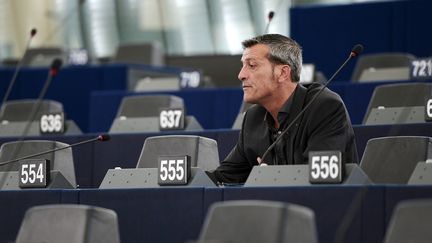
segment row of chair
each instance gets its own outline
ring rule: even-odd
[[[366,54],[359,57],[351,77],[351,81],[356,82],[389,81],[409,80],[409,76],[411,62],[417,58],[413,55],[408,53],[376,53],[374,54]],[[158,66],[162,66],[166,63],[178,66],[192,67],[200,70],[204,70],[204,74],[214,75],[208,66],[213,66],[197,60],[197,63],[190,63],[191,61],[182,61],[177,58],[171,58],[166,57],[163,49],[159,43],[152,42],[146,43],[124,44],[119,46],[115,54],[112,59],[112,62],[118,62],[138,64],[144,64]],[[48,66],[51,61],[55,58],[60,58],[73,64],[73,53],[69,53],[69,59],[66,52],[60,48],[52,47],[44,47],[42,48],[33,48],[29,49],[24,57],[23,62],[23,66]],[[236,60],[230,61],[225,61],[224,65],[235,65],[240,60],[240,56],[236,55],[231,58]],[[233,69],[230,79],[235,79],[237,70]],[[208,63],[214,62],[211,57],[207,58]],[[215,56],[213,59],[217,59],[221,57]],[[226,67],[231,70],[233,67]],[[225,60],[230,59],[227,56]]]
[[[186,114],[186,109],[183,99],[179,97],[171,95],[144,95],[140,96],[128,96],[123,99],[110,129],[108,133],[154,132],[159,131],[159,117],[160,109],[179,108],[183,109]],[[28,116],[37,104],[37,100],[26,99],[24,100],[17,100],[5,102],[0,110],[0,136],[21,136],[26,126],[30,119],[30,128],[26,136],[31,136],[40,135],[39,121],[42,115],[53,113],[64,113],[63,105],[60,102],[52,100],[41,100],[38,111],[33,118]],[[189,131],[199,131],[203,130],[202,125],[192,116],[185,115],[185,125],[184,130]],[[81,130],[73,120],[66,120],[65,125],[65,135],[73,135],[82,134]]]
[[[163,48],[156,42],[152,42],[150,43],[136,44],[120,45],[116,53],[113,58],[112,62],[122,62],[144,64],[159,66],[165,65]],[[73,50],[68,52],[58,47],[41,47],[39,48],[30,48],[25,54],[22,61],[22,65],[27,66],[49,66],[52,61],[56,58],[62,59],[64,63],[79,64],[86,64],[90,62],[87,51],[84,51],[85,57],[80,58],[86,58],[85,62],[81,59],[79,63],[75,63]],[[7,62],[7,59],[5,64],[13,64]]]
[[[364,116],[362,124],[367,125],[396,124],[421,123],[426,122],[432,118],[427,116],[427,109],[432,109],[427,107],[427,101],[432,98],[432,83],[400,83],[398,84],[392,84],[380,85],[375,88]],[[243,117],[243,115],[252,104],[242,103],[239,114],[234,123],[233,128],[240,129]]]
[[[414,172],[423,165],[427,165],[432,158],[432,138],[428,137],[386,137],[372,139],[368,142],[360,163],[360,168],[372,183],[381,184],[427,184],[431,181],[423,181],[415,177]],[[205,137],[182,135],[174,135],[170,136],[163,136],[151,137],[145,140],[140,156],[137,162],[136,168],[157,168],[158,156],[168,156],[189,155],[191,158],[191,167],[198,167],[206,171],[215,169],[219,164],[218,150],[216,141]],[[3,162],[49,150],[61,148],[69,145],[55,141],[37,140],[27,140],[4,143],[0,148],[0,161]],[[59,171],[62,176],[69,182],[70,188],[76,188],[77,184],[75,175],[74,162],[71,148],[67,148],[56,152],[36,157],[37,158],[51,160],[53,171]],[[18,171],[18,163],[12,163],[1,167],[0,170],[4,172],[13,171]],[[100,188],[106,188],[103,181]],[[3,183],[0,188],[8,188]],[[305,177],[307,182],[308,175],[306,172]],[[57,187],[57,185],[51,185],[48,187]],[[352,182],[359,184],[364,183],[356,182]],[[300,183],[301,179],[296,182]],[[59,187],[64,186],[62,183]]]
[[[318,238],[314,213],[310,208],[294,204],[270,201],[243,200],[241,201],[228,201],[215,203],[211,206],[204,222],[197,242],[201,243],[220,242],[244,243],[251,242],[281,243],[295,242],[314,243],[318,242]],[[28,209],[25,215],[15,242],[19,243],[36,242],[55,243],[59,242],[80,243],[120,243],[120,235],[116,211],[109,209],[85,205],[65,205],[50,205],[38,206]],[[389,224],[386,231],[384,242],[389,243],[416,242],[429,242],[432,236],[429,226],[432,222],[432,200],[409,200],[400,202],[394,210]]]
[[[421,123],[432,117],[427,118],[426,105],[427,100],[432,96],[432,84],[426,83],[402,83],[377,86],[374,91],[367,110],[364,117],[363,124],[368,125],[388,124]],[[111,133],[150,132],[155,132],[159,131],[159,114],[161,108],[181,108],[186,112],[186,107],[182,98],[171,95],[137,95],[124,97],[119,107],[115,118],[109,131]],[[17,100],[15,101],[7,101],[2,107],[0,111],[0,132],[1,136],[17,136],[21,135],[22,130],[29,118],[29,114],[35,104],[35,100]],[[56,112],[64,112],[63,106],[60,102],[49,100],[43,100],[40,104],[38,112],[33,118],[30,131],[28,135],[39,135],[38,119],[44,114]],[[194,116],[185,115],[185,131],[199,131],[203,129],[201,125]],[[244,112],[251,106],[244,102],[241,107],[238,115],[233,124],[232,128],[240,129]],[[66,134],[79,134],[82,132],[73,120],[66,120]]]

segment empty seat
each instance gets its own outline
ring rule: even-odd
[[[417,199],[413,200],[409,200],[400,202],[393,211],[391,219],[386,232],[384,242],[387,243],[404,243],[408,242],[425,243],[430,242],[432,238],[432,232],[430,228],[432,224],[432,200],[428,199]]]
[[[40,135],[40,131],[39,122],[43,114],[54,113],[64,113],[63,105],[60,102],[52,100],[41,100],[38,105],[36,99],[24,99],[22,100],[13,100],[7,101],[1,106],[0,113],[0,136],[21,136],[27,126],[29,126],[28,133],[24,135],[33,136]],[[74,134],[82,134],[81,130],[73,120],[65,120],[65,134],[71,135]],[[34,113],[34,117],[30,117],[32,113]],[[32,123],[28,124],[30,118]]]
[[[385,124],[408,123],[424,122],[424,114],[425,98],[432,96],[432,84],[426,83],[403,83],[399,84],[380,85],[376,87],[369,103],[368,108],[364,117],[363,124]],[[386,109],[389,110],[393,110],[393,114],[397,114],[394,116],[390,116],[382,118],[377,116],[384,113]],[[413,114],[407,113],[407,111],[418,112]],[[378,123],[375,119],[381,119]],[[399,109],[399,113],[394,113]],[[419,110],[422,113],[418,114]]]
[[[164,51],[161,45],[157,42],[151,42],[147,43],[123,44],[118,46],[117,51],[113,60],[115,62],[119,62],[140,64],[144,64],[158,66],[163,66],[165,63],[165,58]]]
[[[62,49],[58,47],[41,47],[39,48],[32,48],[28,49],[24,57],[23,58],[22,65],[25,66],[50,66],[54,59],[58,58],[62,60],[64,64],[67,59],[65,53]]]
[[[377,53],[375,54],[368,54],[360,56],[357,62],[352,75],[351,80],[354,82],[389,81],[392,80],[409,80],[410,74],[409,76],[411,61],[417,58],[413,55],[408,53]]]
[[[362,158],[360,164],[361,168],[373,183],[406,184],[415,168],[418,162],[427,160],[432,158],[432,140],[430,137],[410,136],[398,136],[394,137],[385,137],[370,139],[367,144]]]
[[[113,210],[93,206],[81,205],[76,205],[60,204],[58,205],[52,205],[36,206],[31,208],[26,212],[15,243],[43,242],[46,243],[57,243],[61,242],[76,243],[120,243],[117,215]]]
[[[184,102],[182,98],[176,96],[170,95],[140,95],[138,96],[130,96],[124,97],[121,103],[117,113],[116,117],[122,117],[126,118],[133,117],[158,117],[160,112],[160,108],[184,108]]]
[[[305,243],[312,242],[318,242],[317,237],[314,214],[311,209],[298,205],[279,202],[265,201],[245,200],[243,201],[230,201],[215,203],[212,205],[207,215],[199,237],[199,242],[231,242],[242,243],[257,242],[276,243],[301,242]]]
[[[176,156],[189,155],[191,158],[191,167],[199,167],[205,170],[213,170],[219,166],[219,159],[217,143],[215,140],[209,138],[189,135],[171,135],[167,136],[148,137],[145,141],[138,161],[137,168],[157,168],[158,156]]]
[[[0,150],[0,162],[3,162],[46,151],[54,149],[68,146],[68,144],[63,143],[55,141],[39,140],[27,140],[21,141],[8,142],[1,145]],[[69,182],[72,187],[76,187],[76,181],[72,148],[68,148],[62,150],[35,157],[34,159],[45,159],[50,160],[51,164],[51,170],[53,170],[61,172],[65,179]],[[19,171],[19,163],[11,163],[0,167],[0,171]]]
[[[171,55],[166,57],[167,65],[170,66],[190,68],[201,71],[203,77],[204,86],[211,86],[213,85],[219,87],[231,87],[240,83],[237,78],[239,72],[241,68],[241,55],[211,55],[175,56]]]
[[[35,109],[36,101],[38,100],[30,99],[24,99],[22,100],[13,100],[5,102],[1,107],[0,112],[0,121],[9,121],[7,122],[16,121],[29,121],[29,116],[33,109]],[[52,100],[42,100],[39,105],[38,109],[34,117],[33,116],[33,120],[38,121],[43,114],[51,113],[56,112],[63,112],[63,105],[59,102]]]
[[[110,129],[110,133],[146,132],[154,132],[159,131],[159,114],[161,108],[182,108],[185,110],[183,99],[179,97],[171,95],[140,95],[138,96],[130,96],[124,97],[119,108],[115,119]],[[202,130],[201,126],[193,116],[185,116],[185,130]]]

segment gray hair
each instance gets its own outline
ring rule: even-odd
[[[266,34],[249,39],[242,42],[243,48],[248,48],[258,44],[264,44],[269,46],[269,51],[268,58],[270,62],[277,64],[288,64],[291,68],[291,77],[294,82],[298,82],[300,80],[300,76],[302,64],[302,51],[301,47],[297,42],[290,38],[282,35],[276,34]]]

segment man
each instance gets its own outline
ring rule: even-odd
[[[334,150],[342,151],[342,162],[356,163],[358,161],[354,135],[350,120],[342,100],[337,94],[327,89],[322,92],[285,135],[262,161],[261,157],[278,136],[310,101],[323,85],[314,83],[306,87],[299,84],[302,61],[301,47],[294,40],[278,34],[268,34],[247,40],[242,43],[244,50],[241,60],[243,65],[238,76],[242,83],[244,94],[244,102],[256,104],[249,108],[244,117],[237,144],[226,158],[216,170],[208,173],[214,181],[229,183],[241,183],[245,182],[253,166],[263,163],[270,165],[297,164],[308,164],[308,151]]]

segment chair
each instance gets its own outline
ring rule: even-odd
[[[374,116],[378,112],[384,113],[386,109],[390,111],[393,109],[393,114],[398,108],[401,109],[406,106],[405,113],[399,112],[399,116],[389,117],[386,119],[382,118],[380,124],[384,123],[386,124],[424,122],[424,114],[425,98],[431,96],[432,92],[432,84],[428,83],[405,83],[401,84],[397,84],[381,85],[376,87],[373,93],[363,120],[363,124],[369,125],[370,124],[379,124],[373,120]],[[421,111],[421,113],[414,114],[406,113],[408,109]]]
[[[169,95],[139,95],[137,96],[130,96],[124,97],[122,101],[118,111],[116,117],[123,117],[127,118],[132,117],[159,117],[160,108],[184,108],[184,103],[183,99],[177,96]]]
[[[239,72],[241,68],[241,55],[198,55],[188,56],[182,55],[180,56],[170,55],[166,57],[167,66],[190,68],[201,71],[203,78],[203,86],[231,87],[235,84],[240,84],[240,82],[237,78]]]
[[[428,137],[412,136],[398,136],[394,137],[385,137],[370,139],[367,144],[362,158],[360,164],[361,168],[373,183],[406,184],[415,168],[418,162],[427,160],[432,158],[432,138]]]
[[[117,51],[114,57],[113,62],[119,62],[139,64],[144,64],[158,66],[163,66],[165,63],[165,56],[164,51],[161,45],[157,42],[152,42],[148,43],[125,44],[118,46]]]
[[[37,101],[36,99],[25,99],[21,100],[13,100],[7,101],[1,106],[0,113],[0,136],[21,136],[30,118],[30,114],[32,113]],[[44,114],[60,112],[64,112],[62,103],[52,100],[41,100],[37,111],[32,119],[27,136],[31,135],[36,136],[40,135],[39,121],[42,115]],[[65,134],[71,135],[82,134],[81,130],[73,120],[65,120]]]
[[[158,157],[162,155],[164,156],[187,155],[191,156],[191,167],[199,167],[204,170],[213,170],[219,166],[219,159],[217,142],[212,139],[204,137],[188,135],[171,135],[167,136],[162,136],[150,137],[145,140],[137,165],[137,168],[157,168]]]
[[[393,212],[391,219],[386,232],[384,242],[387,243],[402,243],[411,242],[422,243],[431,242],[432,236],[432,232],[430,228],[432,224],[432,199],[416,199],[414,200],[409,200],[403,201],[398,204]]]
[[[252,106],[252,104],[244,102],[242,102],[238,115],[237,115],[232,127],[232,129],[241,129],[244,115],[248,108]]]
[[[36,206],[27,210],[17,236],[16,243],[42,242],[49,243],[59,243],[63,242],[74,243],[120,243],[117,215],[113,210],[93,206],[81,205],[76,205],[60,204],[58,205],[52,205]]]
[[[26,140],[24,141],[20,141],[8,142],[1,145],[0,150],[0,162],[3,162],[26,156],[50,150],[64,147],[69,145],[67,144],[55,141],[39,140]],[[39,159],[45,159],[50,160],[51,164],[51,170],[59,171],[70,184],[71,186],[75,188],[77,183],[76,182],[73,155],[71,148],[67,148],[62,150],[47,154],[36,157],[34,158]],[[11,164],[0,166],[0,171],[19,171],[19,163],[11,163]]]
[[[402,80],[409,80],[410,74],[409,76],[411,61],[417,58],[413,55],[408,53],[379,53],[375,54],[364,55],[360,56],[355,66],[351,79],[354,82],[368,82],[379,81]]]
[[[305,243],[318,242],[314,214],[311,209],[298,205],[279,202],[265,201],[246,200],[242,201],[229,201],[214,203],[211,207],[207,215],[199,237],[199,242],[231,242],[236,243],[261,242],[272,243],[295,242],[301,242]]]
[[[161,108],[185,108],[183,99],[179,97],[171,95],[141,95],[137,96],[132,96],[124,97],[119,108],[115,119],[108,133],[146,132],[155,132],[159,131],[159,114]],[[185,130],[202,130],[201,126],[193,116],[185,116]]]
[[[31,112],[36,104],[36,99],[24,99],[22,100],[15,100],[7,101],[1,106],[0,113],[0,120],[3,121],[28,121]],[[43,114],[55,112],[63,112],[63,106],[60,102],[52,100],[42,100],[39,106],[39,108],[36,114],[33,118],[34,121],[38,121]]]
[[[23,58],[22,65],[25,66],[50,66],[53,60],[57,58],[61,59],[65,64],[66,59],[67,61],[66,55],[61,48],[55,47],[42,47],[38,48],[34,48],[28,49],[24,57]]]
[[[194,187],[216,187],[215,183],[209,178],[205,171],[216,169],[219,164],[219,160],[217,144],[215,140],[203,137],[187,135],[170,135],[168,136],[162,136],[150,137],[145,140],[136,168],[130,169],[110,169],[106,174],[99,188],[101,189],[124,188],[155,188],[160,187],[158,182],[159,178],[158,165],[159,156],[190,156],[190,172],[187,185],[183,186]]]

